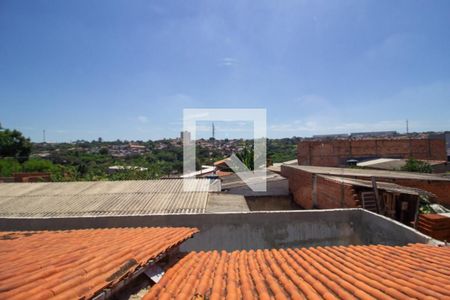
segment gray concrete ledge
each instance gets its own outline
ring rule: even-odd
[[[400,223],[362,209],[329,209],[325,210],[307,210],[285,211],[229,213],[153,215],[116,217],[115,216],[101,217],[39,218],[0,218],[0,230],[52,230],[120,227],[179,226],[197,227],[201,230],[195,237],[182,244],[181,250],[226,250],[276,248],[317,246],[378,244],[393,245],[404,245],[410,243],[429,243],[432,239],[411,228]]]

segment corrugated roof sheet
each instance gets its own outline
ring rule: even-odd
[[[184,191],[182,178],[170,180],[114,181],[82,182],[18,183],[0,183],[0,216],[7,217],[53,217],[76,216],[140,215],[178,213],[201,213],[205,212],[208,197],[209,179],[185,179],[189,186],[195,187],[195,191]]]
[[[166,272],[162,279],[149,292],[144,299],[283,299],[429,299],[450,299],[450,247],[437,247],[417,244],[403,247],[381,246],[345,246],[292,249],[222,252],[213,251],[209,252],[190,253]]]
[[[407,163],[407,159],[403,159],[383,158],[377,158],[379,159],[375,159],[357,163],[357,166],[362,167],[372,167],[377,169],[394,170],[399,170]],[[444,164],[446,164],[446,161],[432,160],[418,160],[424,162],[425,162],[433,166]]]
[[[421,190],[422,189],[408,187],[395,184],[396,183],[383,182],[379,181],[381,182],[377,182],[377,188],[391,192],[395,192],[400,193],[414,195],[418,196],[419,195],[426,195],[430,197],[436,197],[435,195],[427,191]],[[342,183],[356,186],[360,186],[369,188],[373,188],[371,181],[356,179],[344,177],[335,176],[321,175],[317,175],[320,177]]]
[[[0,299],[70,299],[89,298],[97,294],[103,289],[112,287],[125,277],[188,238],[199,230],[192,228],[139,228],[133,229],[124,228],[120,229],[98,229],[48,232],[44,231],[36,232],[0,232]]]
[[[282,168],[290,168],[297,169],[311,173],[328,175],[345,176],[375,177],[391,178],[406,179],[427,180],[434,181],[450,181],[450,179],[445,177],[430,174],[407,172],[381,170],[377,170],[348,168],[320,167],[320,166],[291,165],[282,165]]]

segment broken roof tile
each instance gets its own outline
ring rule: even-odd
[[[414,298],[423,299],[450,299],[450,247],[440,247],[415,244],[403,247],[395,246],[340,246],[294,249],[237,251],[231,252],[191,252],[167,271],[159,283],[152,287],[143,300],[156,299],[294,299],[408,299]]]
[[[0,299],[44,299],[57,298],[62,299],[89,298],[99,293],[102,289],[113,286],[125,277],[189,238],[199,230],[192,228],[158,228],[130,228],[53,231],[21,232],[0,232]]]

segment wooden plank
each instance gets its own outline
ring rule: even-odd
[[[317,175],[315,174],[313,174],[313,185],[312,196],[313,204],[313,208],[317,208]]]
[[[378,190],[376,180],[374,176],[371,177],[371,178],[373,190],[374,191],[376,206],[377,213],[380,213],[380,208],[381,208]]]

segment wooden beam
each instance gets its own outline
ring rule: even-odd
[[[317,175],[315,174],[313,174],[313,185],[312,194],[313,208],[317,208]]]
[[[373,191],[375,195],[377,211],[377,213],[381,213],[380,197],[379,196],[377,185],[375,177],[372,176],[371,179],[372,183]]]

